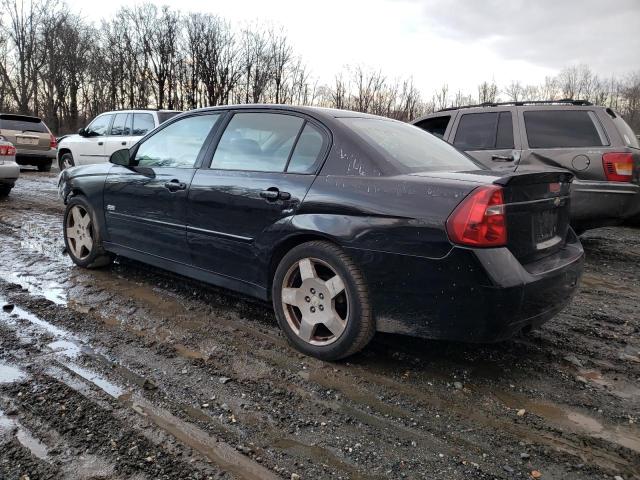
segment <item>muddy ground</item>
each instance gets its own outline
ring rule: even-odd
[[[299,355],[286,344],[269,306],[123,259],[98,272],[78,269],[63,253],[60,202],[56,199],[55,175],[24,171],[10,198],[0,201],[0,378],[0,478],[153,479],[231,478],[240,479],[384,479],[388,478],[463,479],[471,478],[526,479],[640,478],[640,230],[614,228],[591,231],[582,238],[588,257],[581,289],[572,305],[549,324],[525,337],[486,347],[379,334],[365,351],[343,363],[326,363]]]

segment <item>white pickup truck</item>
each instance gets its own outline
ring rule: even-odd
[[[16,150],[12,143],[8,142],[4,137],[0,136],[0,197],[4,197],[8,195],[13,187],[19,175],[20,170],[18,165],[15,160]]]
[[[168,119],[180,113],[180,111],[168,110],[122,110],[106,112],[98,116],[86,127],[79,130],[77,134],[64,137],[58,145],[57,159],[60,171],[72,166],[107,162],[114,151],[133,146],[142,137]]]

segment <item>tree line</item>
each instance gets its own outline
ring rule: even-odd
[[[601,79],[586,66],[569,67],[540,85],[525,85],[518,81],[500,87],[492,80],[481,83],[474,94],[460,91],[452,92],[445,84],[429,96],[417,89],[412,78],[399,79],[363,66],[346,67],[328,84],[320,84],[281,27],[251,23],[235,26],[222,17],[207,13],[184,13],[166,6],[159,8],[152,4],[121,8],[113,17],[96,24],[86,21],[59,0],[0,0],[0,111],[41,116],[56,134],[74,131],[99,113],[109,110],[135,108],[157,108],[184,110],[223,104],[254,103],[280,103],[345,108],[408,121],[422,114],[448,107],[487,102],[545,99],[578,98],[609,106],[620,112],[636,131],[640,131],[640,72],[621,78]]]

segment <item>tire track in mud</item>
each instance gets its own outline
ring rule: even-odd
[[[93,371],[115,383],[142,392],[142,398],[169,413],[171,422],[186,422],[231,445],[285,477],[297,471],[305,478],[323,478],[331,473],[349,478],[465,478],[472,477],[511,478],[538,468],[546,478],[584,478],[621,474],[626,478],[640,478],[636,423],[639,410],[637,395],[628,387],[640,377],[640,368],[632,361],[620,361],[620,351],[636,356],[638,341],[628,337],[639,329],[631,304],[640,300],[637,290],[632,288],[610,301],[615,310],[597,315],[603,293],[613,292],[619,280],[639,278],[640,272],[628,265],[638,249],[627,229],[619,240],[608,230],[584,241],[588,251],[630,244],[623,253],[595,255],[597,263],[587,263],[587,283],[567,312],[528,338],[497,346],[470,346],[379,335],[370,348],[347,363],[329,364],[302,357],[290,349],[279,333],[270,308],[201,284],[126,261],[104,271],[85,272],[72,267],[56,248],[37,249],[44,232],[57,230],[53,215],[36,221],[45,229],[21,229],[11,225],[31,212],[0,212],[0,239],[16,257],[8,268],[15,276],[0,284],[0,290],[54,324],[85,336],[104,354],[80,357]],[[64,293],[58,306],[39,298],[55,276]],[[602,257],[621,274],[613,280],[600,261]],[[563,359],[572,353],[581,366]],[[515,414],[521,407],[528,411],[522,418]],[[218,383],[220,377],[233,377],[229,383]],[[157,388],[145,391],[146,381]],[[586,384],[575,379],[585,373]],[[14,282],[28,289],[15,290]],[[524,451],[531,458],[519,458]]]

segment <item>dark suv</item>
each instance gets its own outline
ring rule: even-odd
[[[640,148],[638,139],[626,122],[613,109],[593,105],[585,101],[564,100],[549,102],[494,103],[447,109],[416,119],[413,124],[440,137],[492,169],[513,171],[539,167],[559,167],[575,173],[571,197],[571,223],[577,231],[621,223],[640,214],[640,188],[639,184]]]

